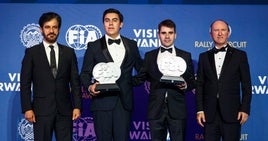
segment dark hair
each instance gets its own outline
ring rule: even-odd
[[[103,14],[103,21],[104,23],[104,19],[106,15],[106,14],[110,13],[114,13],[118,15],[119,17],[120,22],[123,22],[123,16],[119,10],[112,8],[108,8],[110,9],[106,9]]]
[[[218,21],[220,21],[226,24],[228,28],[228,31],[230,31],[230,29],[229,24],[225,21],[221,19],[216,19],[218,20],[213,21],[210,26],[209,32],[211,32],[211,29],[214,23]]]
[[[39,26],[42,27],[43,27],[44,23],[49,21],[55,18],[58,22],[59,25],[58,25],[60,29],[61,25],[61,19],[60,15],[54,12],[46,12],[48,13],[43,13],[41,17],[39,19]]]
[[[164,26],[171,28],[174,28],[175,34],[176,32],[176,25],[172,20],[168,19],[161,21],[158,25],[158,32],[160,32],[161,27]]]

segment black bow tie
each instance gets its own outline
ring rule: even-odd
[[[226,51],[226,47],[221,47],[223,48],[218,49],[215,47],[214,46],[213,51],[216,55],[218,52],[225,52]]]
[[[167,51],[171,53],[172,53],[172,48],[168,48],[162,47],[160,48],[161,50],[161,52],[163,52]]]
[[[120,44],[121,40],[119,39],[108,39],[108,44],[111,45],[113,43]]]

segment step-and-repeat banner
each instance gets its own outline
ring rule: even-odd
[[[160,21],[169,18],[176,22],[177,28],[177,38],[175,44],[177,47],[191,52],[196,69],[199,53],[203,52],[214,46],[209,34],[209,26],[211,22],[217,19],[223,19],[229,22],[231,29],[230,43],[233,47],[238,48],[247,52],[251,70],[253,100],[252,98],[251,114],[248,121],[242,128],[241,141],[267,141],[268,117],[267,107],[268,99],[268,90],[267,86],[268,82],[268,67],[267,63],[268,57],[268,36],[267,32],[268,18],[268,5],[128,5],[70,4],[0,4],[0,17],[1,21],[0,32],[0,107],[1,111],[0,122],[0,138],[4,141],[29,141],[33,140],[32,124],[28,123],[23,117],[20,106],[20,74],[21,62],[25,49],[42,41],[42,37],[39,30],[38,19],[43,12],[54,11],[60,14],[63,21],[58,42],[68,45],[76,50],[80,70],[87,42],[95,40],[104,35],[104,31],[102,21],[102,14],[104,10],[111,7],[119,9],[123,14],[125,18],[121,34],[136,40],[142,57],[148,51],[156,48],[160,45],[157,36],[157,26]],[[130,138],[134,141],[150,141],[149,127],[146,118],[146,114],[148,95],[148,86],[146,82],[145,84],[134,88],[135,94],[135,109],[131,124]],[[74,122],[73,135],[73,141],[95,141],[96,139],[93,127],[94,127],[92,117],[89,110],[90,104],[90,97],[83,91],[83,110],[82,117]],[[194,91],[187,93],[186,97],[187,101],[188,117],[187,126],[187,141],[203,141],[202,129],[197,125],[195,115],[196,115],[195,108]]]

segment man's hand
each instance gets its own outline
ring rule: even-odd
[[[240,121],[241,126],[243,124],[247,121],[248,117],[248,114],[244,112],[239,112],[238,115],[237,120],[241,120]]]
[[[99,83],[100,82],[95,82],[95,83],[89,86],[88,90],[90,93],[90,95],[95,96],[96,96],[101,92],[99,91],[95,91],[96,87]]]
[[[176,86],[181,90],[183,90],[187,89],[187,83],[185,82],[181,84],[177,84]]]
[[[80,109],[75,108],[73,111],[72,120],[74,120],[78,119],[81,115]]]
[[[28,120],[28,121],[33,123],[36,122],[35,115],[33,111],[34,110],[29,110],[25,112],[24,115],[25,119]]]
[[[203,111],[201,111],[197,113],[197,122],[200,126],[204,127],[204,123],[206,122],[205,115]]]

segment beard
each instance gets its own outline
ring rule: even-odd
[[[44,40],[48,42],[49,43],[55,43],[58,37],[58,34],[52,33],[51,33],[47,34],[48,35],[43,34]]]

